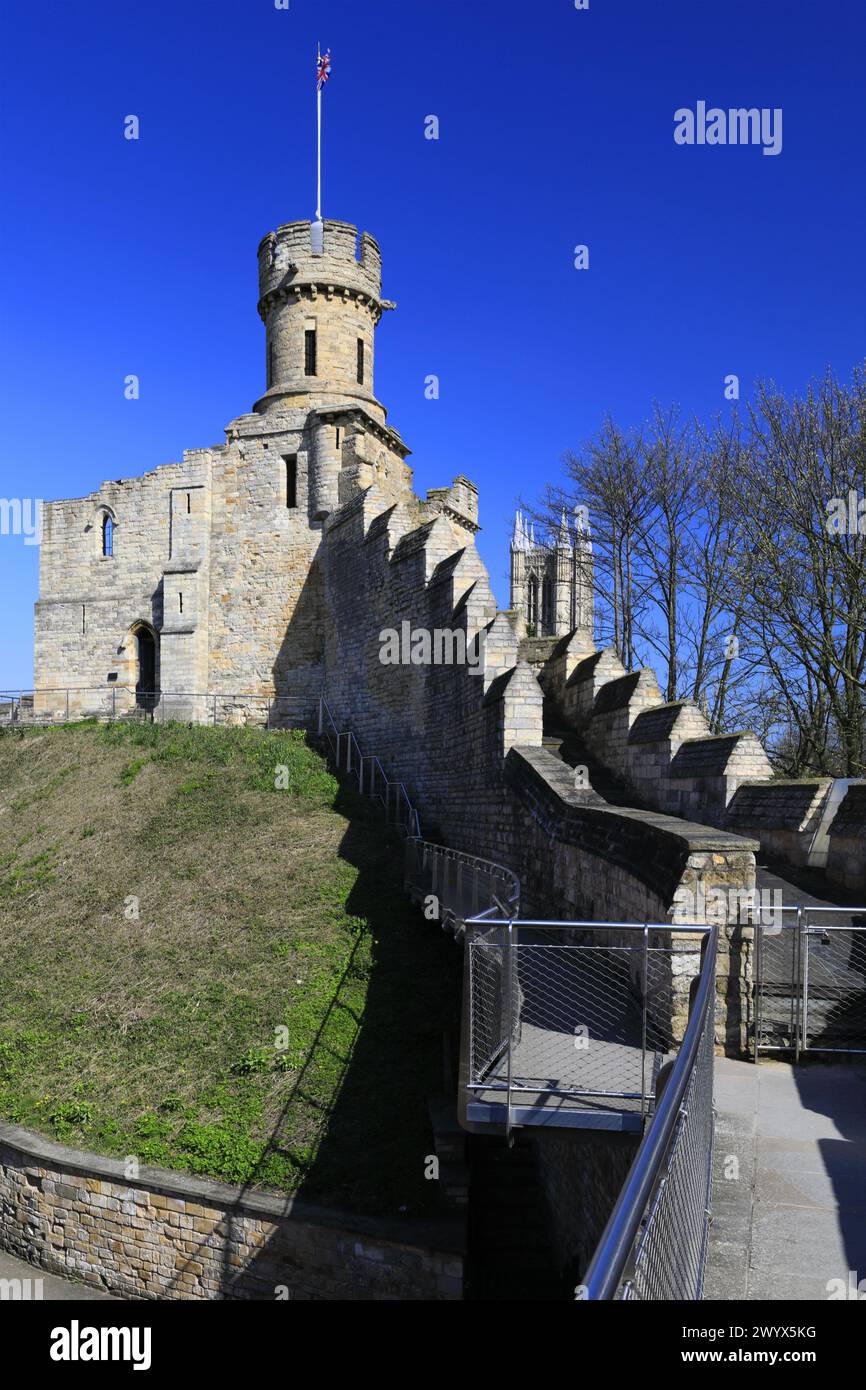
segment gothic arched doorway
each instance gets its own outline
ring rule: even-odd
[[[147,709],[152,709],[159,699],[157,653],[157,639],[152,629],[142,624],[135,628],[133,634],[136,644],[136,704]]]

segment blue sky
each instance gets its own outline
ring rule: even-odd
[[[759,374],[794,390],[829,365],[845,376],[866,354],[866,177],[866,5],[849,0],[591,0],[588,12],[568,0],[437,0],[291,0],[287,12],[267,0],[149,0],[147,5],[5,2],[0,34],[5,61],[0,103],[0,391],[0,497],[70,497],[180,457],[182,449],[222,442],[224,425],[248,409],[264,387],[264,331],[256,313],[256,247],[268,229],[314,212],[315,41],[332,48],[333,75],[326,94],[324,213],[367,227],[383,245],[385,294],[399,303],[378,332],[376,391],[409,444],[420,492],[465,472],[481,491],[481,547],[501,606],[507,603],[507,544],[515,501],[559,477],[561,455],[596,431],[608,410],[625,426],[644,420],[654,398],[704,415],[725,409],[723,377],[738,373],[744,401]],[[6,616],[0,634],[0,686],[32,681],[32,606],[38,588],[38,548],[0,535],[0,576]],[[702,100],[717,106],[783,108],[783,149],[775,158],[754,147],[682,147],[673,143],[674,111]],[[142,121],[138,143],[123,139],[123,117],[132,112]],[[129,372],[141,378],[141,399],[125,401],[122,382]],[[590,246],[590,270],[574,270],[573,247]],[[424,378],[440,376],[440,400],[425,400]],[[423,139],[428,114],[440,117],[440,140]]]

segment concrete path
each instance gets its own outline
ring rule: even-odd
[[[42,1280],[41,1295],[44,1300],[80,1301],[85,1300],[111,1300],[113,1296],[86,1285],[53,1275],[35,1266],[0,1251],[0,1281],[19,1280],[21,1285],[15,1285],[15,1296],[29,1292],[30,1299],[38,1297],[36,1280]],[[0,1286],[0,1300],[5,1300],[13,1296],[11,1288],[3,1282]]]
[[[704,1298],[714,1300],[825,1300],[866,1278],[866,1065],[808,1062],[796,1067],[780,1062],[763,1060],[758,1064],[715,1058],[716,1133],[713,1213]]]

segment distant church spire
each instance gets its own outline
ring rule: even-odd
[[[511,544],[512,551],[526,551],[529,547],[529,541],[522,512],[518,509],[515,514],[515,520]]]
[[[575,506],[575,527],[577,538],[577,548],[587,553],[592,553],[591,529],[589,521],[588,510],[584,505]]]

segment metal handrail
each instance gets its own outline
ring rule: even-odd
[[[340,730],[324,695],[319,696],[318,732],[327,738],[333,750],[337,769],[356,774],[359,792],[379,801],[384,808],[386,819],[391,820],[391,793],[393,788],[398,804],[402,797],[404,825],[398,811],[394,817],[394,826],[411,839],[420,838],[420,817],[410,798],[402,781],[390,778],[377,755],[363,753],[352,730]],[[375,773],[378,769],[385,791],[384,797],[375,791]],[[346,753],[345,768],[341,764],[341,740],[345,740]],[[365,780],[364,771],[365,762],[372,765],[373,774]],[[372,790],[364,790],[368,782]],[[352,754],[354,749],[355,756],[354,764]]]
[[[265,715],[265,727],[270,730],[272,715],[286,702],[297,702],[301,697],[295,695],[246,691],[204,691],[165,689],[146,690],[136,685],[119,682],[96,686],[35,687],[0,690],[0,724],[33,723],[69,722],[71,710],[70,697],[97,696],[91,708],[78,709],[79,717],[115,720],[118,716],[118,693],[128,702],[121,714],[137,709],[153,713],[159,708],[164,721],[167,706],[178,700],[204,701],[204,707],[212,709],[211,723],[217,726],[217,704],[241,704],[256,707]],[[52,696],[65,696],[65,713],[60,715],[56,709],[46,714],[35,713],[36,701]],[[25,720],[23,713],[25,705],[29,711]]]
[[[710,1026],[715,996],[715,963],[719,929],[714,925],[708,932],[699,985],[684,1038],[663,1094],[639,1147],[625,1183],[583,1279],[583,1296],[589,1300],[610,1300],[615,1297],[638,1234],[641,1223],[662,1171],[695,1064],[705,1027]]]
[[[519,877],[510,869],[494,861],[411,835],[407,839],[405,885],[411,897],[426,889],[435,892],[440,901],[440,921],[460,934],[469,922],[498,925],[497,919],[489,915],[495,913],[517,916],[521,891]],[[485,880],[489,905],[468,915],[463,911],[464,903],[459,890],[453,901],[448,899],[447,864],[456,864],[458,876],[465,867],[473,873],[472,896],[473,907],[478,908],[479,896],[479,882]],[[419,876],[413,881],[412,877],[419,855],[424,866],[430,863],[432,875],[429,885]],[[493,891],[490,880],[499,880],[500,894]],[[462,879],[458,878],[458,888],[462,886]],[[443,866],[440,883],[440,865]]]

